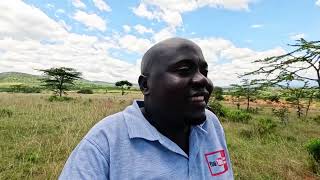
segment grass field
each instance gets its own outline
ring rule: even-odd
[[[118,93],[97,94],[87,95],[69,94],[74,100],[62,102],[48,102],[49,94],[20,94],[0,93],[0,179],[56,179],[58,176],[69,154],[90,128],[99,120],[108,115],[121,110],[131,103],[133,99],[142,98],[139,93],[129,94],[122,96]],[[225,121],[222,122],[225,129],[236,179],[320,179],[320,177],[312,172],[308,162],[309,156],[303,145],[311,138],[320,137],[320,125],[311,119],[307,120],[296,119],[293,113],[290,115],[290,119],[288,125],[282,125],[278,123],[274,133],[263,136],[249,136],[242,134],[253,127],[255,118],[264,117],[272,117],[270,107],[265,107],[260,113],[255,115],[253,120],[247,124]],[[311,116],[320,115],[320,108],[317,104],[313,106]],[[233,105],[225,103],[226,106],[233,107]]]

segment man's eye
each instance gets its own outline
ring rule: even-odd
[[[183,66],[178,68],[177,67],[177,72],[182,74],[186,74],[191,72],[192,70],[193,69],[187,66]]]

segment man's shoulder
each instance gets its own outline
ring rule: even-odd
[[[125,119],[122,111],[113,114],[106,117],[101,120],[91,128],[85,137],[85,138],[98,144],[99,143],[107,140],[113,136],[118,136],[126,132],[126,128]]]
[[[206,124],[205,124],[207,129],[210,131],[214,131],[219,134],[224,134],[224,131],[220,121],[216,115],[212,112],[210,110],[206,110],[206,114],[207,120]]]

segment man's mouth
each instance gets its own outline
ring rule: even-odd
[[[205,97],[204,99],[204,96],[193,96],[192,98],[191,96],[191,101],[194,102],[200,102],[204,101]]]

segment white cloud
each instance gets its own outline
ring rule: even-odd
[[[259,68],[259,64],[251,63],[255,60],[264,58],[272,56],[284,54],[286,51],[280,47],[276,47],[272,49],[264,51],[255,51],[251,49],[247,48],[240,48],[235,46],[231,41],[220,38],[205,38],[199,39],[193,39],[201,48],[203,52],[205,58],[208,63],[209,67],[209,72],[208,77],[213,81],[214,85],[222,86],[226,86],[235,83],[239,83],[240,79],[239,80],[238,75],[255,70]]]
[[[261,24],[254,24],[249,27],[253,28],[261,28],[265,25]]]
[[[101,11],[103,11],[110,12],[111,10],[110,6],[103,0],[93,0],[95,6]]]
[[[86,26],[90,28],[91,29],[97,29],[101,31],[105,31],[106,29],[106,23],[102,18],[95,14],[89,14],[83,11],[78,10],[74,15],[73,18],[78,21],[82,23]]]
[[[315,4],[320,7],[320,0],[317,0]]]
[[[86,8],[86,5],[82,2],[80,1],[82,0],[72,0],[73,7],[74,6],[77,8]]]
[[[126,35],[124,36],[119,38],[119,44],[121,48],[126,49],[132,52],[136,52],[137,53],[142,54],[148,50],[151,46],[151,42],[148,39],[138,38],[136,36],[130,35]]]
[[[254,0],[222,0],[224,1],[216,0],[174,0],[176,1],[168,0],[144,0],[135,8],[133,8],[133,11],[137,16],[144,17],[150,20],[165,21],[170,27],[177,27],[181,26],[183,22],[181,14],[185,12],[193,11],[199,8],[206,7],[206,6],[216,8],[223,8],[233,10],[249,10],[249,4]]]
[[[80,35],[68,32],[68,25],[62,20],[57,22],[50,18],[40,10],[21,1],[16,1],[12,0],[7,2],[0,1],[0,32],[0,72],[15,71],[36,74],[40,73],[33,69],[40,69],[63,66],[68,67],[72,67],[83,73],[83,77],[90,80],[98,80],[110,82],[126,79],[136,84],[140,69],[140,58],[134,63],[128,63],[121,59],[112,57],[113,48],[122,51],[128,51],[137,53],[141,56],[154,43],[175,35],[175,28],[171,27],[167,27],[159,31],[154,33],[150,39],[145,39],[130,35],[112,37],[98,38],[94,36]],[[265,57],[283,54],[285,51],[281,48],[277,47],[263,51],[256,51],[252,49],[242,47],[238,47],[231,41],[222,38],[209,37],[205,38],[197,38],[193,39],[202,49],[205,57],[209,65],[209,76],[215,85],[224,86],[233,83],[237,83],[238,79],[237,75],[257,68],[259,64],[251,64],[253,60],[260,59]],[[92,29],[97,26],[91,25]],[[128,26],[131,29],[127,24],[122,27]]]
[[[123,25],[122,27],[125,32],[128,33],[131,31],[131,27],[127,25]]]
[[[65,30],[69,31],[73,28],[72,27],[66,24],[64,20],[61,19],[61,21],[60,19],[58,23],[63,26]]]
[[[52,19],[50,19],[47,15],[37,8],[33,6],[29,6],[22,1],[14,0],[9,1],[0,1],[0,39],[6,37],[10,37],[14,39],[24,40],[27,39],[41,40],[44,39],[62,39],[67,33],[61,25],[57,22]]]
[[[174,37],[175,35],[175,29],[170,27],[167,27],[160,30],[160,31],[155,33],[152,38],[155,42],[158,42],[164,40],[168,38]]]
[[[154,31],[150,28],[146,28],[145,26],[138,24],[139,25],[135,25],[134,28],[137,32],[141,34],[148,33],[153,33]]]
[[[291,40],[298,40],[302,38],[305,38],[305,34],[303,33],[299,33],[297,34],[291,34],[290,37]]]

